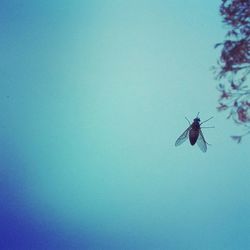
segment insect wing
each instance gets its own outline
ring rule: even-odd
[[[191,127],[190,125],[181,135],[176,141],[175,144],[175,146],[179,146],[180,145],[185,141],[187,140],[189,131],[190,131]]]
[[[201,150],[201,151],[206,152],[207,150],[207,142],[206,142],[202,132],[200,129],[199,134],[199,136],[197,140],[197,143],[199,147]]]

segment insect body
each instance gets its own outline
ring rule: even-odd
[[[197,117],[194,119],[192,124],[191,125],[189,121],[189,126],[181,135],[176,141],[175,144],[175,146],[179,146],[180,145],[189,138],[190,143],[192,146],[196,144],[197,143],[200,149],[204,152],[206,152],[208,143],[206,142],[202,132],[201,127],[200,125],[204,123],[213,118],[214,117],[212,117],[205,121],[201,123],[200,124],[200,119],[198,118],[198,114]],[[187,117],[186,119],[188,120]]]

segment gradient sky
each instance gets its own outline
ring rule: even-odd
[[[230,139],[230,135],[240,133],[241,129],[225,119],[227,115],[216,111],[218,93],[211,67],[216,64],[219,54],[213,47],[215,43],[222,41],[226,32],[219,15],[219,1],[129,0],[55,1],[34,1],[2,0],[0,10],[0,54],[0,91],[0,248],[5,249],[219,249],[250,249],[250,161],[249,154],[250,138],[246,138],[240,146]],[[187,142],[179,147],[174,147],[175,140],[188,126],[185,116],[192,120],[198,111],[202,120],[215,116],[207,125],[216,128],[204,130],[205,139],[212,144],[204,155],[197,146],[191,147]]]

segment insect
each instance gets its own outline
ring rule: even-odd
[[[176,141],[175,144],[175,146],[179,146],[180,145],[185,141],[186,141],[189,136],[190,145],[191,143],[192,147],[197,142],[198,145],[201,150],[201,151],[206,152],[208,143],[206,141],[204,137],[201,129],[201,125],[206,122],[213,118],[214,117],[211,117],[208,119],[200,123],[200,119],[199,116],[198,118],[199,112],[191,125],[190,121],[185,117],[189,124],[189,127],[184,131]],[[213,128],[211,127],[203,127],[206,128]]]

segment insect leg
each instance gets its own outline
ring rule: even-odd
[[[210,118],[206,120],[201,123],[200,124],[200,125],[212,119],[214,117],[210,117]]]
[[[186,117],[185,118],[188,122],[190,126],[191,124],[188,118]]]

